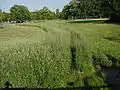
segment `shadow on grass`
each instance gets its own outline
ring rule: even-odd
[[[0,29],[4,29],[4,25],[0,23]]]
[[[73,22],[73,24],[77,23],[75,24],[80,23],[86,23],[99,24],[115,24],[120,25],[120,22],[113,22],[109,20],[80,20],[76,21],[72,20],[74,21],[69,21],[67,22],[72,24]]]
[[[73,32],[71,32],[71,38],[70,45],[71,57],[71,61],[72,59],[71,64],[71,69],[73,70],[77,70],[76,63],[76,47],[74,41],[74,39],[75,35],[74,37]]]
[[[21,90],[37,90],[35,89],[44,90],[99,90],[103,89],[112,90],[120,90],[120,85],[108,85],[110,84],[106,85],[95,86],[91,86],[87,83],[89,82],[87,78],[88,77],[84,78],[83,82],[84,80],[84,86],[76,87],[74,87],[74,82],[68,83],[69,87],[70,86],[72,87],[60,88],[54,88],[50,89],[46,88],[28,88],[26,87],[22,88],[18,88]],[[0,90],[5,90],[6,88],[6,90],[14,88],[11,83],[10,81],[6,81],[5,84],[5,88],[0,88]]]
[[[101,86],[86,86],[80,87],[68,88],[61,88],[51,89],[54,90],[103,90],[101,89],[105,90],[104,89],[112,90],[114,89],[110,89],[116,87],[118,89],[116,90],[120,90],[120,86],[111,86],[113,85],[109,86],[103,86],[105,85]],[[50,90],[49,88],[48,90]]]
[[[70,21],[67,23],[96,23],[97,24],[102,23],[106,23],[106,20],[85,20],[81,21]]]
[[[34,90],[38,89],[39,90],[103,90],[101,89],[105,90],[104,89],[110,90],[114,90],[112,88],[117,88],[115,90],[120,90],[120,86],[113,86],[115,85],[111,86],[113,85],[109,86],[103,86],[105,85],[101,86],[88,86],[84,87],[83,85],[83,87],[79,87],[67,88],[55,88],[51,89],[45,88],[18,88],[21,90]],[[3,88],[5,89],[0,89],[1,90],[6,90],[11,89],[13,88]]]
[[[112,68],[120,68],[119,65],[116,64],[120,64],[120,59],[117,58],[112,56],[112,55],[107,54],[106,56],[109,57],[107,58],[113,62],[113,64]]]
[[[104,37],[104,39],[106,39],[110,41],[116,41],[120,42],[120,37]]]
[[[0,26],[0,29],[4,29],[4,27],[2,26]]]

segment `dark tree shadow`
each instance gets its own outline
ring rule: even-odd
[[[105,23],[106,20],[85,20],[81,21],[70,21],[67,23],[94,23],[98,24],[101,23]]]
[[[50,89],[46,88],[18,88],[16,89],[25,90],[99,90],[103,89],[114,90],[110,88],[116,87],[118,89],[113,89],[116,90],[120,90],[120,86],[111,86],[113,85],[109,86],[103,86],[105,85],[102,86],[95,86],[97,87],[92,86],[84,87],[86,86],[81,87],[77,87],[69,88],[65,87],[67,88],[54,88]],[[11,88],[6,88],[8,89],[3,88],[5,89],[0,89],[0,90],[4,90],[13,89]]]
[[[110,20],[87,20],[79,21],[81,20],[76,21],[72,20],[74,21],[69,21],[67,22],[73,24],[82,23],[86,23],[99,24],[115,24],[120,25],[120,22],[114,22]]]
[[[111,68],[118,69],[120,68],[120,67],[116,65],[119,64],[120,66],[120,59],[117,58],[112,56],[112,55],[107,54],[105,55],[109,58],[107,59],[112,61],[112,63],[113,63]]]
[[[72,62],[71,63],[71,67],[73,70],[77,70],[76,63],[76,48],[73,46],[70,47],[71,51],[71,54],[72,58],[71,56]]]
[[[1,22],[0,25],[0,29],[4,29],[4,26]]]
[[[70,44],[70,48],[71,58],[71,70],[77,70],[76,63],[76,46],[74,44],[74,39],[73,32],[71,32]]]
[[[94,86],[89,86],[88,82],[89,82],[87,77],[83,79],[84,83],[84,86],[77,87],[73,87],[59,88],[54,88],[50,89],[46,88],[26,88],[28,87],[23,88],[19,88],[20,90],[34,90],[38,89],[39,90],[97,90],[106,89],[107,88],[109,90],[120,90],[120,85],[108,85]],[[10,82],[8,81],[6,81],[5,84],[6,87],[1,89],[0,90],[4,90],[13,89],[14,88]],[[75,86],[73,84],[75,83],[73,82],[67,84],[70,84],[68,85]],[[17,88],[17,89],[18,89],[18,88]]]
[[[104,39],[106,39],[110,41],[116,41],[120,42],[120,37],[104,37]]]

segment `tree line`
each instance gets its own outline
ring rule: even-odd
[[[21,23],[26,21],[37,20],[46,20],[59,19],[60,18],[60,14],[59,9],[56,9],[56,12],[52,12],[51,10],[46,7],[44,7],[40,10],[38,11],[30,12],[26,6],[20,5],[14,5],[14,6],[10,8],[10,13],[3,12],[0,8],[0,22],[4,22],[7,21],[11,22],[14,21],[18,23]]]
[[[14,5],[14,6],[10,8],[10,13],[2,12],[2,10],[0,10],[0,22],[8,21],[12,22],[11,21],[21,22],[33,20],[44,20],[61,19],[76,19],[99,18],[110,18],[111,21],[119,22],[120,20],[120,0],[71,0],[69,4],[65,5],[62,11],[60,13],[59,9],[55,9],[57,10],[54,12],[47,8],[48,7],[43,7],[42,9],[38,11],[30,12],[26,6],[20,5]]]
[[[102,18],[100,17],[106,18],[110,18],[111,21],[120,21],[120,0],[71,0],[69,4],[65,5],[62,12],[63,12],[64,18],[65,19],[73,18],[74,19],[89,18]]]

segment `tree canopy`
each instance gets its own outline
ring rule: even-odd
[[[14,6],[10,8],[11,16],[11,20],[18,22],[23,22],[31,19],[30,13],[27,7],[22,5],[14,5]]]
[[[51,20],[54,18],[54,13],[46,7],[43,7],[43,9],[39,10],[38,14],[39,16],[40,21],[41,20],[46,20],[44,19]]]
[[[120,0],[71,0],[69,4],[64,6],[63,11],[62,10],[64,17],[64,19],[68,19],[70,17],[77,19],[80,18],[90,18],[97,17],[95,18],[102,17],[111,17],[109,18],[113,21],[117,21],[120,20]]]

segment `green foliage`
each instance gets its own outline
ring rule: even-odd
[[[54,13],[47,8],[48,7],[43,7],[43,9],[41,9],[38,13],[40,21],[41,20],[52,20],[54,17]]]
[[[18,5],[13,5],[15,6],[11,7],[10,11],[12,16],[8,15],[8,13],[0,14],[0,17],[4,16],[3,20],[4,19],[3,21],[9,21],[7,20],[11,21],[22,22],[30,20],[44,20],[61,19],[79,19],[96,18],[102,18],[100,17],[106,18],[110,18],[111,21],[115,21],[119,22],[120,20],[120,1],[118,0],[71,0],[69,4],[65,5],[61,13],[58,8],[57,10],[56,8],[56,10],[57,11],[53,12],[46,7],[42,7],[44,8],[38,11],[30,12],[29,12],[28,8],[26,6]]]
[[[119,23],[120,19],[120,1],[118,0],[101,0],[103,1],[100,0],[101,4],[100,2],[102,8],[101,9],[103,10],[100,10],[106,14],[104,15],[108,15],[109,16],[111,21],[116,21],[117,22],[118,21]]]
[[[89,74],[93,72],[94,71],[90,70],[90,66],[93,69],[92,64],[92,63],[87,66],[88,62],[90,62],[88,57],[85,59],[83,55],[86,53],[85,57],[88,53],[85,51],[83,51],[83,54],[79,54],[82,53],[82,49],[79,53],[80,48],[81,49],[83,48],[82,44],[82,40],[80,39],[80,35],[76,33],[72,33],[64,31],[54,31],[58,27],[54,23],[54,27],[51,27],[51,23],[41,22],[41,28],[38,28],[38,27],[40,23],[34,23],[24,24],[20,24],[13,26],[9,27],[9,32],[6,28],[6,31],[1,33],[5,36],[0,35],[1,36],[0,40],[4,39],[5,40],[4,41],[8,39],[10,40],[10,42],[8,41],[3,43],[3,47],[1,44],[0,63],[1,61],[0,72],[1,79],[0,84],[1,87],[4,87],[4,83],[6,80],[10,80],[13,86],[14,87],[43,88],[50,88],[71,87],[76,87],[83,86],[83,84],[82,80],[84,76]],[[72,43],[71,44],[71,39],[73,39],[73,43],[75,47],[79,50],[76,51],[76,65],[78,69],[76,72],[76,70],[72,70],[71,66],[72,64],[70,47]],[[43,32],[42,28],[46,26],[47,25],[46,29],[47,27],[48,32]],[[77,64],[77,63],[81,63],[84,61],[86,62],[83,65],[83,69],[80,65],[82,64]],[[73,86],[67,84],[71,82],[75,83],[74,84]],[[5,39],[6,34],[9,34],[8,38]],[[15,42],[19,44],[17,46]],[[81,70],[85,72],[83,74]],[[17,30],[17,32],[14,31]],[[17,37],[14,36],[19,36]]]
[[[46,36],[46,41],[41,43],[37,42],[36,43],[28,44],[27,43],[19,45],[13,48],[10,48],[6,50],[1,51],[0,57],[1,57],[0,61],[1,63],[2,61],[0,71],[3,73],[0,73],[1,79],[0,86],[4,87],[3,86],[4,82],[8,79],[9,79],[14,87],[26,87],[26,86],[30,88],[34,87],[43,88],[52,88],[65,87],[66,85],[66,80],[62,79],[65,78],[68,74],[69,76],[70,62],[70,57],[69,46],[69,42],[65,42],[63,42],[63,40],[62,36],[67,36],[67,34],[68,33],[64,33],[64,35],[55,33],[57,34],[52,35],[47,34],[48,36],[47,38]],[[64,41],[65,41],[68,40],[68,37],[66,37],[66,40],[64,38]],[[7,54],[7,58],[6,56]],[[57,40],[58,39],[60,40]]]
[[[69,5],[65,5],[63,11],[62,10],[63,18],[64,19],[68,19],[69,15],[71,15],[69,8],[70,10],[70,6]]]
[[[117,18],[120,18],[120,4],[119,6],[120,1],[118,0],[71,0],[69,4],[64,6],[63,13],[63,14],[64,19],[69,19],[70,16],[72,19],[88,18],[93,18],[108,17],[106,18],[110,17],[111,19],[111,20],[115,21],[119,21],[120,19]]]
[[[108,67],[112,65],[110,60],[114,59],[112,57],[108,57],[107,54],[111,55],[114,57],[119,58],[119,54],[120,44],[119,42],[110,41],[103,38],[106,36],[109,36],[118,35],[120,27],[119,25],[110,24],[96,24],[68,23],[65,21],[57,21],[53,20],[55,21],[50,21],[32,22],[22,23],[24,24],[11,25],[0,31],[0,73],[0,80],[0,86],[3,87],[6,80],[10,80],[11,84],[15,87],[41,88],[49,88],[74,87],[78,87],[87,85],[90,86],[96,86],[105,85],[104,80],[105,76],[97,72],[101,69],[100,65],[108,66]],[[93,54],[94,56],[94,62],[92,59]],[[95,70],[97,66],[99,69]],[[119,66],[119,63],[115,63],[118,64]],[[95,67],[93,66],[96,65]],[[74,66],[75,68],[72,67]]]
[[[104,85],[103,79],[95,75],[92,76],[88,78],[87,77],[88,83],[88,85],[93,86],[100,86]]]
[[[14,21],[19,22],[23,22],[31,19],[31,16],[29,11],[27,7],[22,5],[14,5],[14,6],[10,8],[11,16],[11,20]]]
[[[3,17],[4,15],[3,19],[4,23],[6,21],[10,21],[10,13],[3,12]]]
[[[3,13],[1,9],[0,10],[0,22],[4,21],[3,20]]]
[[[58,8],[57,10],[56,8],[55,17],[57,19],[61,18],[61,16]]]
[[[11,20],[10,19],[10,14],[8,13],[2,12],[2,10],[0,10],[0,22],[3,22]]]
[[[100,14],[102,14],[99,9],[100,9],[99,5],[100,3],[96,0],[91,0],[93,1],[89,0],[79,0],[81,1],[77,0],[72,0],[69,4],[64,7],[63,11],[63,15],[68,19],[69,16],[73,19],[87,18],[91,18],[89,17],[94,18],[96,15],[98,17],[103,15]]]
[[[94,72],[94,70],[93,65],[91,61],[91,57],[86,47],[84,40],[79,33],[75,33],[71,32],[71,46],[74,47],[75,47],[76,52],[75,50],[76,56],[75,55],[76,62],[75,60],[77,70],[80,72],[85,74],[86,75],[90,75],[88,74]]]
[[[112,61],[108,60],[108,58],[105,54],[101,53],[102,54],[94,55],[93,58],[94,62],[93,60],[94,64],[95,65],[99,65],[107,67],[111,67],[112,65]]]

